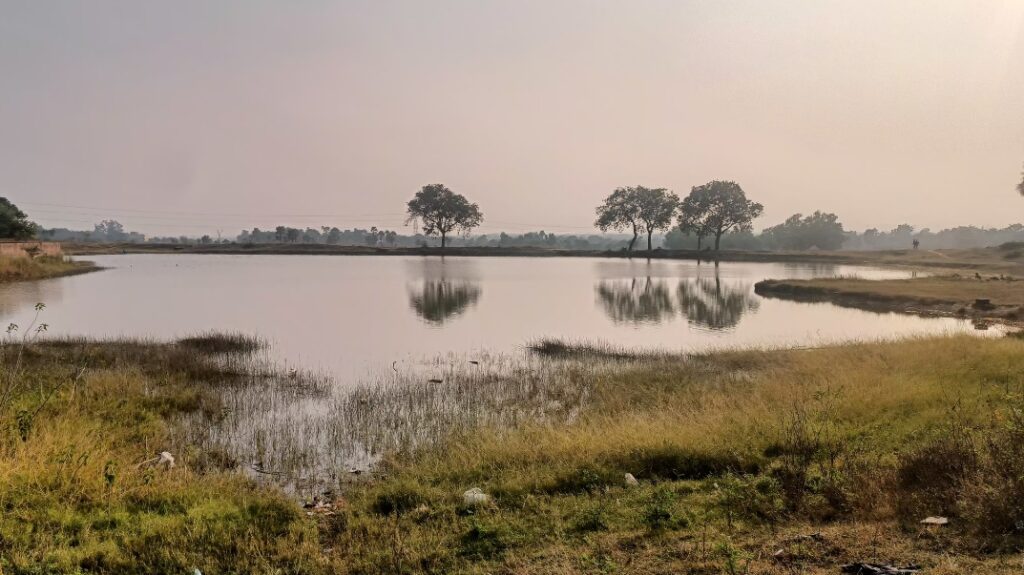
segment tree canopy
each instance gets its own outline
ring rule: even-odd
[[[648,188],[641,186],[619,188],[609,195],[597,209],[597,218],[595,225],[603,231],[614,230],[632,230],[633,236],[628,247],[629,252],[633,250],[636,241],[641,231],[647,234],[647,248],[649,252],[652,248],[652,238],[655,231],[669,228],[672,224],[672,219],[679,201],[676,195],[664,188]]]
[[[421,220],[423,224],[423,234],[428,235],[440,235],[442,248],[446,246],[447,235],[453,231],[468,231],[480,225],[484,218],[477,205],[471,203],[462,195],[456,194],[442,184],[432,184],[423,187],[407,205],[408,221]]]
[[[604,232],[611,230],[619,231],[629,229],[634,233],[629,245],[628,250],[632,251],[639,233],[640,226],[636,204],[632,201],[630,189],[626,188],[618,188],[604,200],[602,204],[596,209],[597,217],[594,225]]]
[[[698,204],[698,199],[692,193],[680,203],[678,227],[680,231],[687,235],[694,235],[697,239],[697,250],[702,249],[703,238],[713,233],[708,222],[708,213],[703,206]]]
[[[842,247],[846,237],[842,224],[838,221],[838,215],[816,211],[811,215],[804,217],[800,214],[796,214],[787,219],[784,223],[768,228],[763,233],[767,243],[772,249],[805,250],[814,248],[826,250],[837,250]]]
[[[103,239],[107,241],[118,242],[124,241],[128,235],[125,231],[124,226],[119,222],[115,220],[104,220],[94,226],[94,236]]]
[[[28,239],[33,237],[37,230],[37,225],[28,220],[28,216],[15,205],[5,198],[0,197],[0,238],[7,239]]]
[[[647,251],[652,250],[652,236],[655,231],[667,229],[672,226],[673,219],[679,204],[679,199],[677,195],[663,188],[648,189],[638,185],[633,192],[635,201],[638,207],[637,215],[647,235]]]
[[[752,221],[762,213],[764,207],[759,203],[748,200],[742,188],[736,182],[716,180],[700,186],[694,187],[688,197],[683,201],[681,224],[686,224],[699,234],[702,230],[707,235],[715,235],[715,250],[719,249],[722,235],[730,231],[747,231],[752,229]]]

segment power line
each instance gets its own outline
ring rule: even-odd
[[[242,213],[194,212],[182,211],[103,207],[91,206],[81,206],[43,202],[22,201],[18,204],[33,206],[56,207],[66,209],[96,211],[108,213],[133,213],[186,216],[214,217],[267,218],[362,218],[385,217],[405,217],[405,212],[349,214],[264,214]]]
[[[43,208],[31,210],[33,214],[44,214],[48,217],[63,216],[95,217],[101,219],[124,218],[134,221],[179,222],[194,223],[200,220],[217,216],[166,216],[126,214],[119,212],[106,212],[102,214],[95,214],[83,212],[77,212],[66,210],[56,210]],[[204,223],[242,227],[253,222],[280,222],[282,218],[268,217],[248,218],[248,220],[228,223],[221,220],[216,220]],[[365,217],[367,218],[341,218],[348,222],[367,222],[372,223],[385,222],[392,223],[399,220],[391,219]],[[321,222],[327,218],[320,218]]]
[[[404,213],[358,214],[256,214],[201,212],[85,206],[44,202],[20,202],[27,206],[47,206],[34,208],[32,212],[45,214],[45,220],[72,223],[95,224],[95,220],[81,219],[91,217],[106,219],[123,218],[147,227],[209,229],[229,227],[244,228],[262,223],[276,226],[285,223],[280,220],[311,218],[316,218],[318,224],[331,220],[354,226],[371,224],[379,226],[402,227],[408,224]],[[529,230],[579,230],[597,233],[593,226],[565,225],[561,224],[517,222],[488,219],[478,233],[493,233],[501,231],[493,226],[511,226]],[[212,218],[246,218],[244,222],[227,222],[220,220],[198,222],[195,220]],[[312,222],[304,222],[307,226]]]

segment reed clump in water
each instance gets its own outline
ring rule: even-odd
[[[590,359],[605,360],[624,360],[637,361],[678,358],[682,358],[680,355],[662,351],[629,349],[608,344],[583,341],[571,341],[549,338],[543,338],[532,342],[527,345],[528,351],[541,357],[560,359],[575,359],[586,360]]]
[[[203,444],[238,455],[262,476],[300,495],[310,498],[323,490],[332,490],[355,476],[348,471],[372,472],[381,458],[432,446],[457,434],[482,429],[512,430],[527,424],[564,424],[575,418],[587,402],[593,375],[603,368],[603,362],[549,362],[521,354],[482,354],[471,360],[456,354],[381,372],[374,380],[349,387],[339,385],[326,395],[296,397],[286,393],[287,387],[240,386],[221,394],[228,416],[213,426],[193,421],[187,428],[205,430]]]
[[[176,343],[180,346],[206,353],[252,353],[267,347],[266,341],[256,336],[240,333],[208,332],[179,339]]]

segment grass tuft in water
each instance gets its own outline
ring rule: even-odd
[[[217,354],[226,353],[250,353],[267,348],[266,340],[255,336],[239,333],[209,332],[179,339],[176,344],[187,348],[205,353]]]

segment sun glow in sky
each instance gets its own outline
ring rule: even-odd
[[[847,227],[998,225],[1024,220],[1024,205],[1014,190],[1024,158],[1024,0],[860,0],[602,1],[586,0],[303,1],[299,2],[179,0],[175,2],[0,0],[0,192],[46,226],[84,228],[111,215],[133,229],[155,234],[196,234],[275,225],[402,228],[404,203],[424,184],[442,182],[479,204],[487,219],[482,230],[591,232],[594,206],[617,185],[666,186],[681,194],[711,179],[735,179],[766,208],[757,228],[817,209],[836,212]]]

